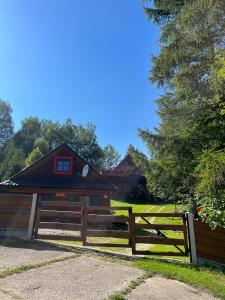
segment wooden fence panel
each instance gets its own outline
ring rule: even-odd
[[[211,229],[207,224],[200,221],[194,221],[194,228],[195,236],[196,250],[197,258],[206,260],[210,262],[210,261],[214,263],[220,263],[225,264],[225,229],[223,228],[218,228],[214,230]]]
[[[0,194],[0,229],[9,229],[17,230],[15,229],[22,230],[28,230],[29,220],[32,201],[32,197],[31,195],[19,194]]]

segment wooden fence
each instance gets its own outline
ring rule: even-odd
[[[110,247],[131,248],[133,254],[146,254],[182,256],[188,255],[188,243],[185,216],[183,214],[173,213],[132,213],[132,207],[120,207],[88,206],[83,203],[72,203],[67,201],[55,202],[57,201],[43,202],[40,201],[37,210],[34,232],[34,237],[39,239],[80,241],[86,246]],[[136,244],[170,245],[176,248],[176,252],[161,252],[141,251],[136,248]],[[154,224],[149,222],[148,217],[167,218],[179,218],[183,221],[182,225],[170,224],[171,225],[159,224]],[[182,238],[169,238],[159,230],[179,231],[183,233]],[[148,224],[140,224],[136,222],[137,218],[141,218]],[[59,230],[60,234],[50,234],[52,230]],[[138,232],[145,229],[145,235],[143,236]],[[74,231],[79,232],[79,235],[74,236]],[[114,243],[110,239],[120,239]],[[45,233],[40,233],[43,229],[45,230]],[[98,241],[103,237],[103,242]],[[67,234],[69,230],[72,234]],[[47,234],[46,231],[51,230]]]
[[[131,229],[131,221],[132,207],[86,207],[85,222],[84,220],[85,230],[84,228],[85,234],[85,238],[84,245],[89,246],[124,247],[131,247],[131,238],[132,234]],[[120,243],[105,243],[87,242],[87,237],[100,237],[109,238],[128,239],[128,244]],[[127,229],[123,230],[112,230],[113,225],[118,223],[127,224]],[[126,211],[128,214],[128,216],[120,215],[114,215],[111,213],[116,211]],[[107,224],[103,229],[99,228],[93,229],[93,225],[97,224]]]
[[[34,237],[38,239],[59,240],[84,241],[84,211],[85,203],[73,203],[66,201],[48,201],[39,201],[37,209],[35,225],[34,230]],[[48,234],[42,234],[38,231],[41,230],[46,229],[50,231]],[[51,234],[51,229],[52,230],[60,230],[60,234]],[[71,231],[74,234],[61,234],[63,233]],[[77,235],[74,233],[77,232]]]
[[[225,265],[225,229],[223,228],[217,228],[213,231],[207,224],[200,221],[194,221],[194,226],[195,240],[196,248],[197,264],[203,265],[204,264],[209,264],[213,265],[213,263],[217,264],[221,264]]]
[[[154,255],[187,256],[188,254],[188,243],[186,219],[184,214],[178,213],[132,213],[132,253],[135,254],[150,255]],[[174,246],[179,252],[165,251],[158,252],[142,250],[137,250],[136,247],[137,244],[141,244],[166,245]],[[172,224],[160,224],[150,223],[148,219],[149,217],[154,218],[171,218],[179,220],[180,218],[182,221],[182,225]],[[182,238],[175,238],[167,237],[163,232],[166,231],[173,231],[171,232],[177,231],[182,233]],[[150,236],[143,236],[138,233],[139,230],[149,230],[156,231],[157,234],[154,234]],[[136,223],[137,218],[141,219],[145,221],[145,224]],[[183,250],[180,246],[183,246]]]
[[[32,203],[32,195],[12,194],[0,194],[0,236],[25,238],[27,237],[27,232],[29,225],[31,205]]]

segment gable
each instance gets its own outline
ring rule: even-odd
[[[87,162],[83,159],[70,147],[66,144],[63,144],[47,154],[42,158],[36,162],[29,166],[10,178],[10,182],[6,185],[10,185],[22,187],[49,188],[58,188],[86,190],[91,190],[112,191],[116,189],[106,178],[97,172],[94,168],[89,165],[89,171],[86,177],[82,177],[82,171]],[[57,157],[70,159],[72,163],[71,168],[70,174],[58,174],[55,170],[55,162]],[[4,185],[2,182],[0,185]]]

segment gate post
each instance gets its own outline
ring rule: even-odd
[[[129,247],[132,247],[132,235],[133,229],[132,214],[133,216],[132,211],[132,207],[129,207],[128,212],[129,219],[128,228],[130,237],[129,238]]]
[[[34,193],[32,199],[32,203],[30,213],[29,224],[28,228],[27,237],[28,240],[32,239],[33,233],[34,223],[35,219],[35,215],[37,204],[38,194],[36,193]]]
[[[131,242],[132,254],[135,254],[136,252],[136,234],[135,221],[135,217],[133,213],[131,215],[131,225],[132,223],[131,230]]]
[[[197,256],[196,251],[195,234],[194,229],[193,214],[188,212],[186,214],[187,218],[188,228],[189,244],[190,250],[190,258],[191,262],[193,265],[197,265]]]
[[[87,203],[84,203],[83,209],[82,220],[82,236],[83,246],[86,246],[87,233],[88,217],[88,212]]]

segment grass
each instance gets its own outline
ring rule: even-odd
[[[162,261],[155,259],[139,260],[132,262],[132,265],[141,269],[147,272],[150,272],[154,274],[159,274],[167,278],[174,279],[206,290],[212,293],[216,296],[225,299],[225,272],[217,270],[204,267],[194,267],[189,264],[183,263],[184,264],[178,263],[168,262]]]

